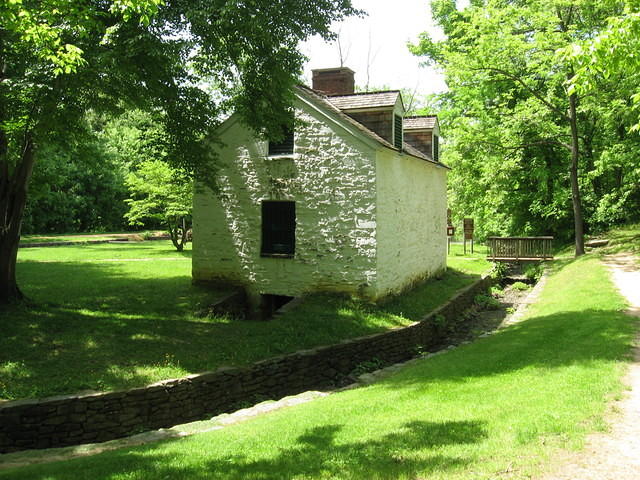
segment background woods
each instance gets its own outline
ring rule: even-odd
[[[566,239],[575,234],[576,252],[582,253],[582,231],[596,232],[611,225],[637,219],[640,209],[637,150],[639,136],[630,128],[637,123],[637,115],[631,107],[636,88],[627,71],[609,71],[585,67],[594,62],[572,54],[578,46],[587,46],[599,32],[605,32],[613,18],[624,13],[622,2],[545,0],[523,1],[498,0],[472,1],[469,7],[459,10],[454,0],[437,0],[432,3],[433,18],[447,37],[438,42],[425,33],[418,44],[411,47],[414,53],[444,70],[449,91],[438,98],[443,136],[447,141],[443,154],[444,161],[453,167],[450,177],[450,200],[455,216],[475,216],[481,236],[492,234],[551,234]],[[576,77],[581,87],[575,88]]]

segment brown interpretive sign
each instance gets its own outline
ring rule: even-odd
[[[474,218],[463,218],[464,241],[464,252],[466,255],[466,241],[469,240],[471,241],[471,253],[473,253],[473,242],[474,222]]]

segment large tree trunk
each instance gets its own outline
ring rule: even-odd
[[[575,255],[578,256],[585,254],[584,245],[584,227],[578,177],[579,143],[577,124],[577,98],[575,94],[569,95],[569,118],[571,130],[571,159],[570,178],[574,216],[575,242]]]
[[[30,135],[26,135],[22,150],[20,162],[13,171],[10,171],[6,146],[6,137],[0,133],[0,149],[0,166],[2,175],[0,179],[0,304],[5,304],[17,301],[23,297],[16,280],[16,264],[22,218],[27,198],[27,190],[34,163],[34,146]]]

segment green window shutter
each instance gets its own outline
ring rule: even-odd
[[[403,131],[402,133],[403,125],[403,121],[402,117],[398,115],[394,115],[394,146],[399,149],[402,149],[403,139]]]
[[[433,139],[433,158],[435,161],[439,161],[439,136],[434,134]]]

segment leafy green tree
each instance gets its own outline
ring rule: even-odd
[[[182,251],[191,225],[192,201],[192,181],[185,175],[176,169],[172,168],[165,162],[161,160],[144,161],[136,170],[128,175],[126,182],[132,197],[126,200],[130,210],[124,215],[131,225],[143,225],[150,220],[155,221],[167,228],[173,243],[178,251]]]
[[[22,230],[27,233],[56,233],[121,230],[127,227],[123,216],[126,210],[125,200],[128,195],[125,179],[127,171],[126,166],[117,155],[110,151],[104,135],[104,120],[94,115],[87,115],[86,120],[74,131],[61,138],[42,143],[38,150],[30,187],[30,192],[23,219]]]
[[[355,13],[349,0],[304,0],[231,2],[226,0],[92,0],[80,2],[64,0],[11,0],[0,3],[0,304],[21,298],[15,275],[17,249],[29,182],[39,146],[52,137],[73,131],[89,108],[102,112],[135,106],[151,112],[165,128],[168,157],[178,167],[188,171],[206,173],[205,162],[209,154],[201,137],[215,124],[218,113],[233,108],[256,130],[277,137],[288,120],[286,111],[292,100],[291,87],[297,80],[304,58],[297,48],[300,41],[316,33],[330,38],[330,22]],[[214,101],[209,93],[201,87],[205,81],[219,86],[224,101]]]
[[[575,73],[569,88],[587,97],[597,104],[597,114],[601,120],[598,138],[605,137],[607,141],[601,146],[602,154],[594,158],[593,169],[589,174],[588,182],[592,186],[593,204],[593,222],[601,228],[612,224],[638,220],[640,213],[640,165],[637,154],[640,144],[640,85],[638,81],[640,74],[640,59],[637,53],[640,48],[640,3],[636,0],[626,0],[622,10],[608,18],[606,25],[592,36],[572,44],[561,52],[566,61],[572,61],[575,66]]]
[[[588,137],[594,132],[598,118],[591,113],[589,103],[581,93],[569,87],[569,80],[575,76],[574,63],[556,53],[594,35],[618,9],[618,2],[587,0],[568,1],[564,0],[476,0],[463,10],[458,10],[455,0],[437,0],[431,3],[434,18],[444,31],[447,39],[435,42],[426,33],[412,50],[444,68],[450,90],[449,105],[455,110],[454,129],[448,130],[450,163],[454,166],[454,176],[462,174],[467,178],[453,179],[454,188],[464,188],[464,183],[473,184],[472,196],[461,200],[493,223],[494,229],[529,231],[535,228],[526,218],[565,220],[568,213],[563,205],[566,194],[571,199],[576,255],[584,253],[584,224],[580,167],[589,168],[590,155]],[[455,195],[464,197],[468,193],[456,191]]]

